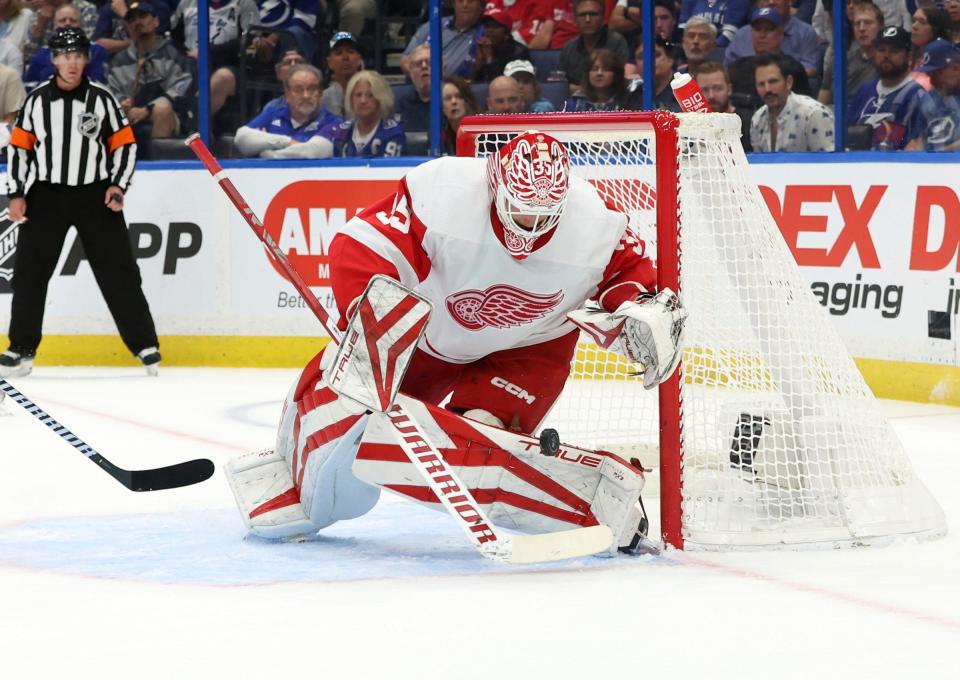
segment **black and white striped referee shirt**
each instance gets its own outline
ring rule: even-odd
[[[86,78],[76,89],[68,91],[60,90],[54,77],[30,93],[19,114],[9,140],[7,184],[9,198],[22,197],[35,181],[74,186],[80,186],[106,180],[126,192],[134,171],[136,148],[133,131],[115,98],[105,87]]]

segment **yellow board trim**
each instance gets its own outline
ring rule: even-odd
[[[165,335],[160,337],[161,352],[164,366],[188,366],[281,368],[302,367],[316,355],[330,340],[325,337],[230,336],[193,336]],[[135,366],[139,363],[116,335],[45,335],[35,361],[36,366],[52,365],[111,366]]]
[[[330,340],[325,337],[232,336],[195,336],[167,335],[160,338],[164,366],[248,367],[267,368],[300,368],[315,356]],[[926,402],[960,406],[960,367],[954,366],[871,359],[854,359],[876,397],[909,401]],[[134,366],[138,363],[116,335],[45,335],[35,365],[61,365]],[[615,378],[626,378],[629,367],[624,361],[604,351],[582,345],[578,349],[575,362],[580,369],[588,368],[589,372]]]

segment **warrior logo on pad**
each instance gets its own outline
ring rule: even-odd
[[[564,297],[563,290],[550,294],[539,294],[528,292],[505,284],[497,284],[483,291],[475,290],[466,290],[447,296],[446,307],[453,318],[461,325],[469,330],[477,331],[486,327],[505,328],[523,325],[542,318],[554,310]]]

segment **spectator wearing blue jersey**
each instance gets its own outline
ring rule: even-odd
[[[811,26],[791,17],[791,0],[758,0],[757,9],[774,8],[781,20],[784,36],[782,47],[782,52],[792,57],[801,63],[808,76],[813,76],[820,71],[820,53],[819,40],[816,32]],[[739,59],[756,54],[753,43],[751,26],[747,25],[738,29],[727,48],[725,55],[725,64],[728,68]],[[751,15],[751,22],[756,15],[756,9]]]
[[[393,117],[394,97],[390,86],[379,73],[369,70],[364,70],[355,74],[348,83],[345,92],[345,108],[348,120],[338,124],[329,129],[334,148],[333,155],[339,157],[396,157],[404,154],[406,143],[406,137],[402,123]]]
[[[322,108],[323,79],[321,73],[313,65],[302,64],[293,67],[288,73],[284,81],[284,105],[267,107],[250,122],[238,129],[235,138],[236,147],[244,156],[259,156],[265,158],[326,158],[333,155],[334,149],[329,130],[343,121]]]
[[[320,0],[258,0],[260,11],[259,25],[278,31],[254,38],[252,47],[258,59],[264,63],[274,63],[277,56],[291,49],[295,49],[306,57],[308,61],[312,59],[317,47],[315,28],[320,7]]]
[[[928,44],[924,51],[923,64],[919,69],[929,75],[932,88],[921,101],[924,128],[920,136],[907,145],[908,150],[923,149],[930,151],[955,151],[960,149],[960,48],[944,39],[937,39]]]
[[[718,29],[717,45],[724,47],[728,45],[739,28],[745,25],[750,11],[750,0],[682,0],[679,18],[679,24],[682,29],[686,27],[687,22],[694,17],[703,17],[710,21]]]
[[[909,32],[897,26],[886,27],[878,37],[874,49],[874,64],[880,78],[860,87],[851,103],[848,116],[849,123],[868,125],[873,129],[872,148],[879,150],[892,150],[903,149],[909,142],[920,134],[922,124],[921,101],[925,94],[923,89],[910,75],[910,57],[911,41]]]

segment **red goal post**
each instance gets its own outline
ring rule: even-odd
[[[533,129],[551,133],[567,146],[573,172],[589,180],[609,205],[627,214],[630,224],[656,255],[659,286],[676,289],[689,312],[682,368],[650,397],[625,360],[581,343],[567,387],[545,425],[557,428],[566,442],[627,453],[659,468],[660,532],[665,542],[679,548],[718,549],[861,545],[901,535],[938,536],[946,531],[943,512],[918,478],[826,314],[812,295],[753,181],[740,141],[740,118],[726,114],[678,114],[659,111],[471,116],[462,119],[457,132],[457,155],[486,156],[521,131]]]

